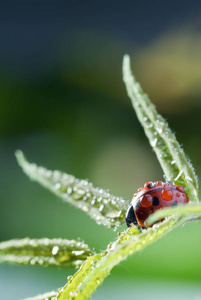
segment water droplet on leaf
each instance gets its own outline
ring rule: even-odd
[[[59,247],[58,246],[54,246],[52,250],[52,254],[55,255],[56,255],[59,250]]]

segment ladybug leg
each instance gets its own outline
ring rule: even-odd
[[[130,205],[127,211],[126,216],[126,223],[128,227],[132,227],[133,225],[138,226],[139,226],[136,218],[134,213],[133,206],[134,205]]]

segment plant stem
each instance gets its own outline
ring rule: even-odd
[[[157,240],[172,230],[180,225],[185,221],[184,218],[176,219],[178,218],[170,218],[156,224],[151,228],[146,229],[141,232],[135,228],[129,228],[120,234],[119,238],[113,243],[109,244],[107,249],[101,253],[90,257],[81,267],[77,272],[67,283],[60,291],[58,296],[52,299],[64,300],[68,299],[73,300],[87,300],[109,274],[113,267],[119,263],[127,258],[127,257],[144,248],[153,242]]]

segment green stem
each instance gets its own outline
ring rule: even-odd
[[[154,225],[153,227],[145,230],[139,231],[135,228],[129,228],[123,232],[115,242],[110,244],[106,250],[101,253],[97,255],[91,256],[81,267],[77,272],[67,283],[60,291],[56,299],[60,300],[64,300],[68,299],[73,300],[87,300],[109,274],[113,267],[123,260],[124,260],[129,256],[142,249],[160,238],[172,230],[180,225],[185,222],[184,218],[176,219],[178,218],[169,218],[164,221]]]

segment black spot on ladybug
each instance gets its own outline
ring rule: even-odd
[[[152,181],[148,186],[147,184],[147,188],[150,188],[154,186],[154,183]]]
[[[153,197],[152,202],[154,206],[158,206],[159,205],[159,201],[158,197],[154,196],[156,197]]]
[[[175,202],[170,206],[177,206],[178,204],[179,203]]]

